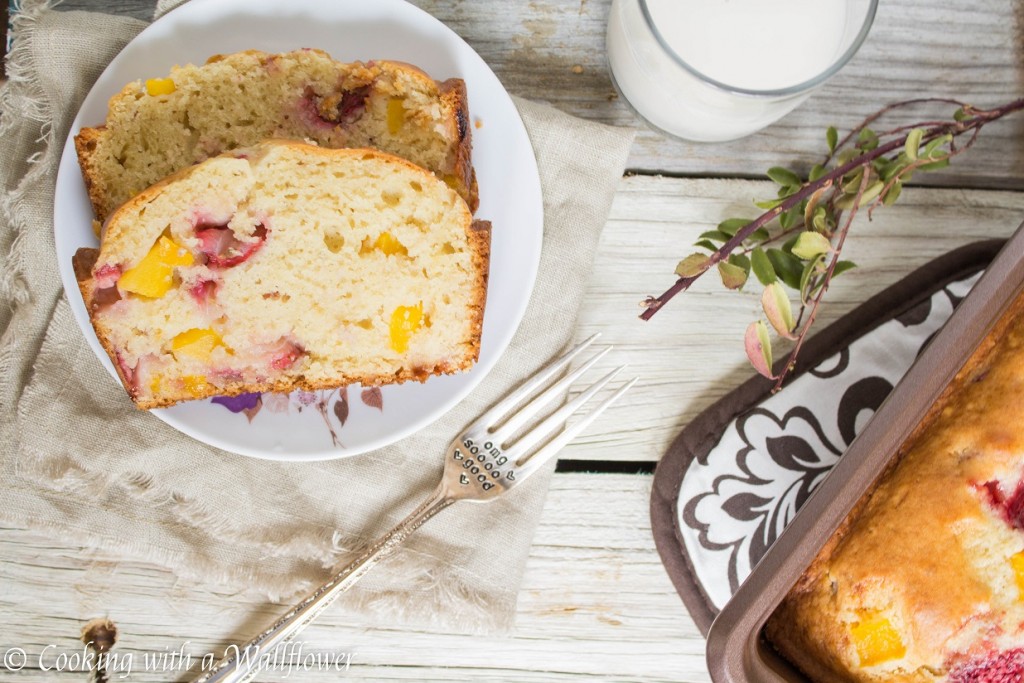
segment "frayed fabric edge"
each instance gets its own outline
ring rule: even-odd
[[[0,196],[0,221],[7,225],[14,235],[6,260],[8,265],[0,271],[0,299],[13,308],[29,302],[30,294],[23,277],[26,225],[17,214],[17,207],[27,188],[33,186],[48,169],[43,162],[53,149],[52,108],[41,85],[33,75],[38,70],[31,47],[33,34],[41,14],[55,6],[46,0],[20,0],[14,4],[13,32],[16,36],[7,59],[7,82],[0,89],[0,137],[5,136],[19,126],[38,126],[35,139],[44,147],[26,159],[28,169],[16,187]]]
[[[351,551],[337,547],[335,530],[297,534],[292,530],[283,531],[279,538],[248,539],[247,545],[261,556],[295,562],[310,561],[305,577],[264,571],[245,565],[228,567],[191,550],[173,550],[111,536],[41,518],[6,520],[15,525],[25,524],[31,529],[67,538],[88,549],[163,567],[182,580],[195,583],[199,588],[214,585],[232,592],[260,595],[274,602],[293,602],[329,577],[329,572],[343,566]],[[343,609],[367,625],[401,623],[412,627],[440,628],[450,632],[481,634],[505,634],[513,629],[516,595],[479,590],[480,582],[460,570],[452,571],[434,556],[402,547],[387,561],[389,572],[401,589],[353,589],[343,600]],[[169,491],[131,478],[119,482],[82,468],[79,463],[67,462],[63,472],[55,474],[54,496],[69,487],[80,493],[87,490],[98,496],[110,495],[114,489],[128,497],[165,508],[172,517],[193,528],[198,519],[212,536],[232,535],[225,520],[213,516],[200,502],[181,498]],[[409,586],[416,587],[418,599],[411,603],[408,599]]]
[[[499,635],[511,633],[514,620],[501,614],[514,612],[514,598],[508,610],[496,605],[492,595],[485,596],[456,576],[436,575],[428,602],[420,600],[413,607],[405,590],[371,591],[355,588],[340,600],[336,608],[355,618],[354,625],[366,627],[391,625],[401,622],[406,628],[436,630],[440,632],[481,635]],[[222,566],[190,553],[181,553],[119,538],[112,538],[68,528],[51,520],[38,518],[12,520],[0,511],[0,521],[46,535],[67,538],[73,531],[76,544],[83,549],[97,554],[97,560],[111,555],[164,568],[176,579],[194,584],[201,589],[215,584],[218,589],[241,595],[259,595],[274,603],[291,604],[318,584],[313,580],[298,581],[292,577],[269,576],[243,567],[224,570]],[[265,590],[253,591],[253,582],[265,585]]]

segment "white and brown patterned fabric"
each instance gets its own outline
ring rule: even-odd
[[[699,627],[706,632],[714,618],[836,462],[978,278],[1003,242],[995,241],[969,245],[928,264],[816,335],[803,349],[796,371],[783,391],[771,395],[774,382],[757,376],[709,407],[683,430],[657,467],[652,498],[652,524],[658,549],[674,584]]]

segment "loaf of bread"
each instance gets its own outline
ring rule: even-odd
[[[488,270],[490,225],[473,219],[466,202],[442,180],[405,160],[375,150],[325,149],[292,141],[273,141],[221,155],[189,168],[136,195],[110,217],[99,249],[80,249],[75,260],[81,291],[98,337],[111,358],[129,395],[141,409],[167,406],[183,400],[258,391],[316,390],[358,382],[371,385],[402,382],[468,369],[478,357]]]
[[[770,643],[814,681],[949,681],[953,683],[1024,681],[1024,298],[1017,300],[988,335],[901,450],[895,463],[867,494],[806,571],[770,619],[765,630]]]
[[[168,175],[223,152],[275,138],[313,141],[322,147],[372,147],[399,156],[433,172],[459,192],[475,212],[478,196],[471,161],[471,134],[464,81],[455,78],[439,84],[413,66],[397,62],[339,63],[322,51],[309,49],[279,54],[250,51],[212,57],[205,65],[174,67],[168,77],[130,83],[110,100],[106,123],[96,128],[83,128],[74,138],[79,161],[97,219],[102,222],[120,204]]]

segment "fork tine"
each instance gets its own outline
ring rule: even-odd
[[[626,367],[620,366],[607,374],[572,400],[566,403],[542,421],[507,449],[507,454],[510,459],[521,459],[538,443],[553,434],[557,428],[563,425],[568,417],[576,412],[620,372]]]
[[[605,400],[583,418],[566,429],[535,453],[521,466],[517,468],[517,473],[521,481],[537,470],[548,461],[592,423],[600,414],[616,401],[630,388],[637,382],[639,378],[633,378]]]
[[[527,404],[516,412],[498,429],[492,433],[491,439],[494,443],[502,445],[524,424],[537,414],[546,405],[559,396],[580,377],[611,350],[611,345],[599,352],[579,367],[536,396]]]
[[[594,342],[601,334],[596,333],[556,360],[541,370],[511,394],[483,414],[471,425],[469,429],[488,429],[494,425],[498,419],[511,410],[514,406],[534,392],[538,388],[544,384],[575,357]]]

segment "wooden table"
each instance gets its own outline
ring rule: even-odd
[[[714,145],[685,144],[641,130],[613,206],[579,323],[579,338],[600,330],[619,347],[608,364],[626,361],[644,379],[627,400],[564,452],[535,541],[521,592],[516,632],[486,643],[460,635],[394,629],[378,624],[354,624],[329,611],[304,636],[307,648],[354,653],[347,676],[355,680],[620,681],[708,681],[703,642],[663,571],[651,538],[648,509],[652,470],[674,435],[703,408],[750,375],[741,346],[742,331],[758,310],[757,293],[736,295],[706,282],[672,303],[648,324],[637,319],[639,301],[671,284],[675,264],[698,234],[727,216],[755,214],[750,201],[774,191],[761,174],[773,164],[808,167],[822,156],[826,126],[851,127],[885,102],[932,95],[955,96],[985,107],[1015,98],[1024,90],[1021,52],[1024,5],[1010,0],[882,1],[872,33],[856,58],[834,79],[785,120],[744,141]],[[121,629],[120,648],[140,653],[174,650],[187,640],[192,651],[221,651],[229,642],[242,642],[284,610],[283,605],[179,581],[167,571],[14,528],[0,530],[0,602],[6,627],[0,643],[37,652],[50,643],[73,651],[81,625],[92,617],[108,615]],[[1008,236],[1024,218],[1024,115],[987,127],[976,147],[943,172],[914,179],[930,186],[906,190],[898,205],[857,221],[846,251],[861,267],[836,281],[820,320],[826,324],[917,266],[961,244],[988,237]],[[513,94],[549,102],[580,117],[626,126],[636,125],[625,105],[616,98],[605,69],[604,34],[610,0],[536,0],[532,2],[414,0],[470,42]],[[153,0],[66,0],[61,9],[105,10],[149,18]],[[167,680],[168,674],[134,671],[129,681]],[[297,674],[296,680],[335,680],[339,673]],[[41,676],[10,675],[0,670],[0,681]]]

